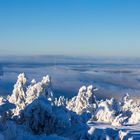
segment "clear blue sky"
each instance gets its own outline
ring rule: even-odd
[[[97,55],[102,56],[140,56],[140,0],[0,0],[0,55],[24,55],[47,54],[86,55],[93,56]]]

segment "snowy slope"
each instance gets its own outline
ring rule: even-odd
[[[69,100],[61,96],[55,99],[55,95],[52,89],[52,84],[50,76],[44,76],[41,81],[37,82],[34,78],[29,85],[26,77],[24,73],[23,73],[18,76],[17,81],[14,86],[12,94],[5,99],[2,96],[0,99],[0,140],[21,140],[25,139],[30,140],[41,140],[58,139],[66,140],[64,139],[81,140],[128,140],[135,140],[140,139],[140,102],[132,100],[128,94],[127,94],[119,100],[113,98],[104,100],[97,100],[94,94],[95,89],[92,85],[86,86],[82,86],[79,90],[78,95]]]

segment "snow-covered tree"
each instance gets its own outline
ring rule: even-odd
[[[9,102],[10,102],[16,105],[16,109],[13,109],[13,111],[14,115],[18,115],[20,111],[21,110],[25,107],[26,93],[26,82],[27,80],[24,73],[20,73],[22,74],[19,74],[16,84],[15,83],[14,88],[11,96],[8,97]]]
[[[1,132],[4,128],[5,130],[5,125],[7,120],[11,117],[11,109],[15,108],[15,105],[11,103],[6,99],[5,99],[2,97],[0,97],[0,130]]]
[[[30,85],[28,87],[26,83],[27,79],[28,78],[26,78],[24,73],[20,73],[22,74],[19,74],[16,84],[15,83],[14,88],[11,96],[8,96],[8,98],[9,102],[14,103],[16,106],[16,108],[12,110],[12,111],[14,115],[15,116],[19,116],[21,110],[23,110],[27,105],[31,103],[40,96],[44,96],[45,97],[49,100],[53,102],[52,103],[54,102],[54,96],[52,90],[51,84],[51,80],[49,76],[48,75],[44,76],[42,80],[40,82],[36,82],[35,79],[32,80]]]
[[[24,116],[25,122],[24,122],[29,130],[35,134],[45,134],[47,135],[56,134],[58,135],[67,137],[68,134],[71,134],[71,136],[73,139],[77,139],[86,137],[87,127],[87,125],[82,125],[81,118],[75,113],[70,111],[63,106],[60,106],[52,105],[50,101],[48,101],[45,97],[41,96],[40,97],[36,99],[23,110],[23,114]],[[77,131],[76,133],[75,135],[75,131]],[[83,131],[82,129],[83,127]]]
[[[66,108],[68,101],[68,99],[63,96],[58,97],[60,98],[55,98],[55,105],[58,106],[65,106]]]
[[[96,119],[96,120],[106,122],[112,122],[113,121],[115,117],[115,113],[112,107],[112,104],[110,104],[110,100],[105,100],[107,101],[102,101],[102,102],[98,104],[98,107],[94,115],[95,115]]]
[[[38,82],[34,79],[27,86],[27,79],[23,73],[18,76],[17,82],[14,86],[12,95],[7,97],[6,99],[0,97],[0,138],[2,139],[6,138],[7,140],[12,139],[21,139],[24,135],[18,134],[24,132],[26,136],[23,138],[27,138],[27,137],[36,139],[34,134],[36,134],[40,140],[41,140],[40,136],[44,135],[53,135],[53,134],[65,137],[76,140],[91,139],[122,139],[128,138],[127,133],[122,131],[117,131],[111,128],[102,130],[104,129],[99,130],[94,127],[89,128],[86,122],[93,121],[101,121],[115,126],[132,125],[140,123],[140,102],[137,102],[131,99],[127,93],[121,100],[117,100],[113,98],[99,101],[97,101],[94,92],[96,89],[91,85],[87,87],[83,85],[79,90],[78,95],[74,97],[68,101],[64,96],[60,96],[60,97],[56,99],[52,91],[51,79],[48,75],[44,76],[42,80]]]
[[[31,82],[31,85],[28,86],[26,93],[26,104],[29,104],[33,102],[31,101],[33,101],[41,95],[44,96],[49,100],[53,102],[54,102],[54,95],[52,91],[51,82],[51,80],[49,76],[47,75],[48,76],[44,76],[41,82],[35,83],[37,82],[33,79]]]
[[[91,108],[92,112],[96,107],[97,106],[96,99],[93,93],[94,89],[92,85],[91,85],[87,87],[86,86],[82,86],[79,90],[78,95],[72,98],[68,103],[67,108],[74,111],[78,114],[80,114],[84,111],[86,110],[90,110]]]
[[[121,113],[117,116],[116,117],[112,124],[113,125],[118,126],[127,125],[131,125],[138,124],[140,121],[140,103],[130,98],[129,94],[125,94],[120,102],[121,106],[121,110],[120,108]]]

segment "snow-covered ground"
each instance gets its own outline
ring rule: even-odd
[[[94,137],[98,137],[97,139],[100,139],[101,135],[104,134],[107,136],[106,138],[108,140],[107,138],[109,136],[111,135],[112,137],[109,139],[114,140],[121,140],[119,139],[128,140],[139,140],[140,138],[140,125],[128,126],[113,126],[107,123],[99,122],[92,122],[88,124],[90,127],[89,134],[90,132],[93,136],[93,139],[93,140],[95,139]]]
[[[109,99],[101,100],[96,99],[95,93],[98,89],[92,85],[86,86],[82,86],[79,90],[77,95],[69,99],[65,98],[64,96],[56,97],[55,93],[52,89],[53,84],[49,75],[44,76],[38,83],[34,78],[31,83],[24,73],[21,73],[18,77],[11,95],[6,97],[0,97],[0,140],[38,140],[53,140],[57,139],[66,140],[70,139],[75,140],[140,140],[140,103],[138,100],[134,100],[127,94],[118,100],[113,98]]]

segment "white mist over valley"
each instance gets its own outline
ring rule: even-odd
[[[107,58],[103,59],[73,57],[59,56],[41,56],[37,57],[17,57],[13,59],[15,57],[3,58],[0,59],[1,66],[0,91],[1,96],[0,99],[0,140],[56,140],[132,140],[140,140],[140,107],[139,94],[140,88],[139,84],[140,80],[139,73],[139,64],[135,61],[139,59],[132,59],[128,62],[124,59],[111,59]]]

